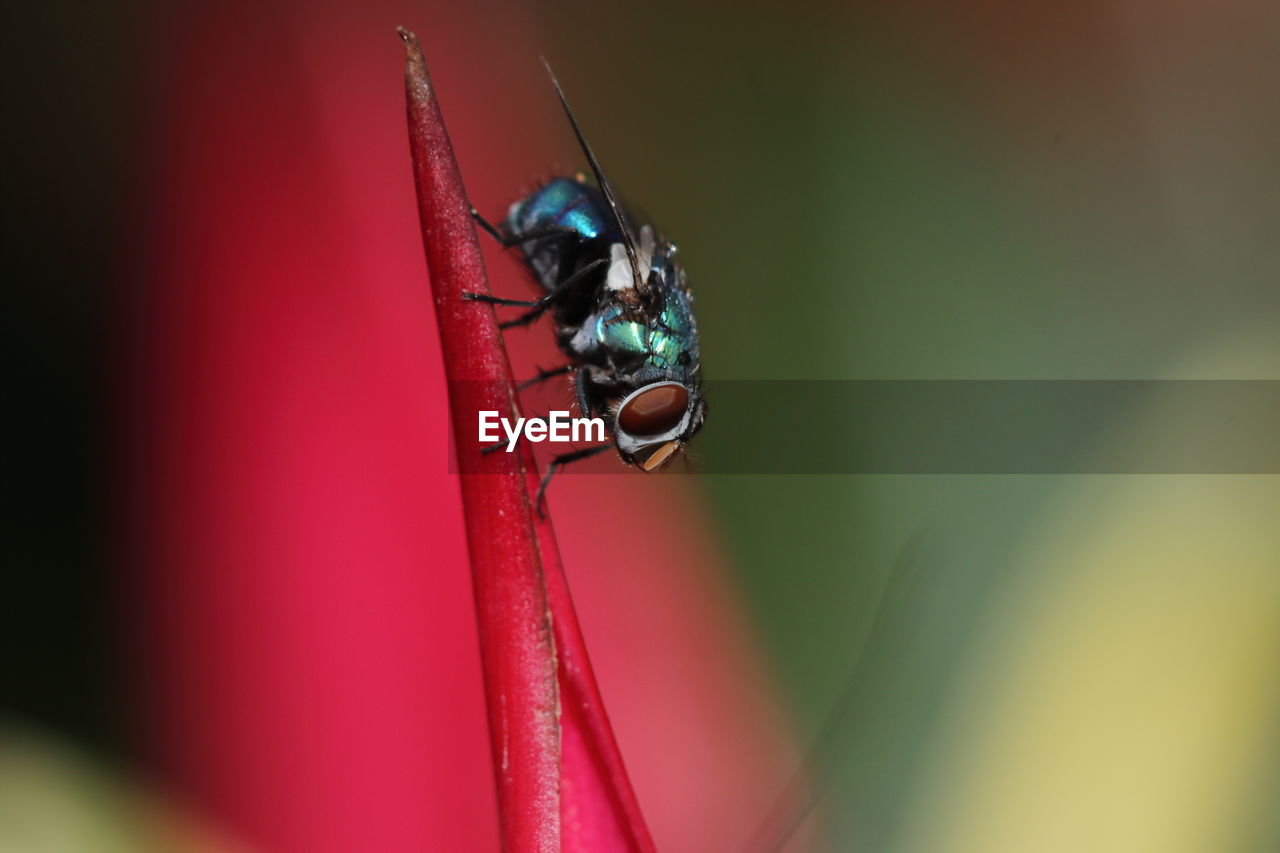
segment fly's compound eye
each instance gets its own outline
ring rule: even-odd
[[[663,384],[639,392],[626,401],[618,414],[618,424],[626,432],[635,436],[661,435],[675,429],[684,417],[690,397],[687,390],[682,384]]]

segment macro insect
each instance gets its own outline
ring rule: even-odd
[[[513,204],[497,228],[472,209],[476,223],[506,248],[517,248],[544,294],[533,300],[513,300],[475,293],[463,294],[466,299],[527,309],[501,328],[529,325],[550,311],[558,345],[567,358],[565,365],[541,371],[521,388],[572,373],[578,408],[584,417],[602,417],[612,442],[559,454],[550,463],[538,491],[538,508],[554,471],[614,447],[623,461],[652,473],[672,460],[703,425],[707,407],[699,389],[701,369],[698,334],[685,274],[676,258],[677,247],[646,222],[637,229],[607,179],[568,104],[562,89],[548,66],[551,81],[594,178],[594,184],[583,174],[555,177]]]

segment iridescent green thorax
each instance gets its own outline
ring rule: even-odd
[[[674,298],[669,298],[655,320],[641,321],[629,318],[625,307],[614,305],[596,315],[595,334],[601,345],[607,350],[621,354],[633,354],[643,358],[646,366],[664,369],[675,369],[696,361],[697,353],[696,331],[685,298],[680,294]]]

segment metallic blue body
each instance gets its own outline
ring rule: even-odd
[[[579,299],[566,299],[555,308],[557,336],[562,348],[575,360],[634,378],[627,385],[661,379],[697,384],[700,357],[697,330],[685,276],[675,258],[676,246],[658,237],[654,242],[649,283],[653,294],[639,305],[633,295],[607,289],[604,271]],[[511,236],[542,234],[521,244],[534,275],[544,288],[551,290],[590,263],[610,257],[611,246],[624,240],[599,189],[580,178],[560,177],[512,205],[503,226]]]
[[[523,234],[550,226],[562,226],[570,229],[589,240],[605,235],[613,242],[622,239],[610,217],[598,190],[582,181],[561,177],[552,180],[531,195],[513,204],[506,220],[511,234]]]

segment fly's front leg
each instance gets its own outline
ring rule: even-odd
[[[503,438],[492,444],[484,446],[480,450],[481,455],[485,456],[508,447],[512,441],[508,438]],[[531,417],[537,418],[538,416],[535,415]]]
[[[608,372],[597,366],[585,366],[575,375],[575,390],[580,411],[583,417],[590,417],[594,413],[607,414],[607,408],[601,398],[602,392],[617,388],[617,383]]]
[[[575,389],[581,417],[590,417],[593,410],[589,396],[588,381],[589,381],[588,370],[584,368],[575,377]]]
[[[584,448],[555,456],[551,461],[539,485],[536,496],[536,507],[539,518],[544,517],[545,495],[546,490],[556,471],[571,463],[595,456],[609,449],[613,444],[605,444]]]
[[[538,374],[533,378],[522,382],[517,385],[517,390],[524,390],[546,381],[551,378],[571,372],[575,369],[573,364],[566,364],[555,368],[545,369],[540,369]]]

